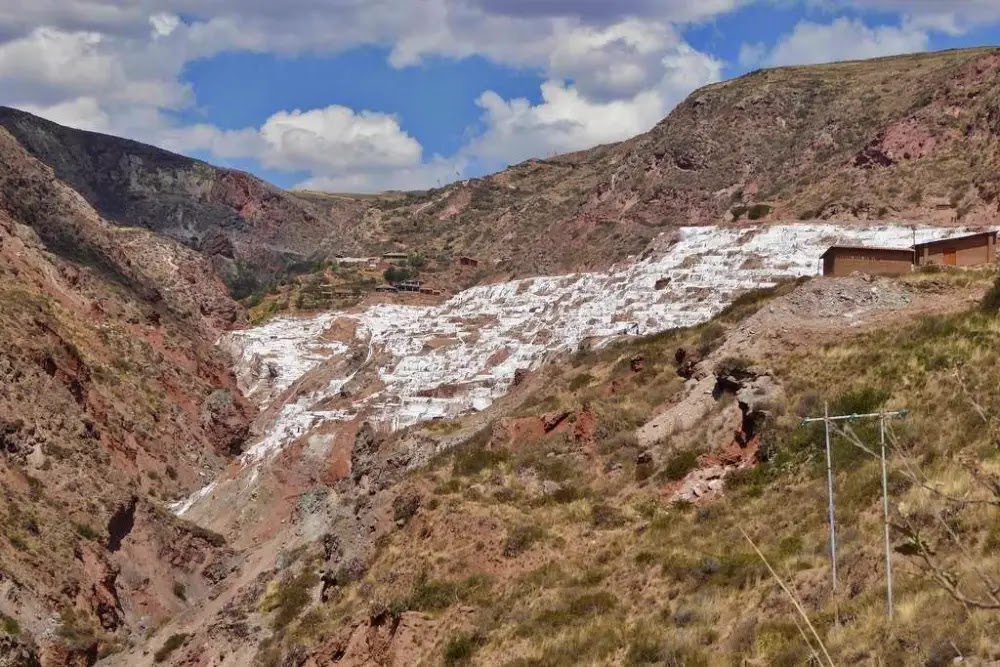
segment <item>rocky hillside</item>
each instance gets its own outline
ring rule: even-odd
[[[120,227],[148,229],[170,237],[212,259],[216,271],[241,293],[255,290],[258,280],[314,257],[315,250],[322,240],[337,251],[352,250],[343,232],[363,210],[347,201],[335,211],[324,211],[247,173],[214,167],[209,164],[129,140],[66,128],[14,109],[0,108],[0,124],[29,154],[53,170],[54,176],[80,194],[102,217]]]
[[[526,276],[602,266],[642,250],[657,234],[682,225],[779,220],[913,220],[984,225],[999,219],[995,173],[1000,159],[1000,50],[978,49],[895,57],[868,61],[759,71],[696,91],[651,131],[623,143],[544,160],[531,160],[499,173],[425,193],[400,194],[373,204],[362,225],[365,243],[419,249],[429,256],[469,255],[488,261],[486,274]],[[344,197],[328,198],[329,210],[343,205]]]
[[[1000,660],[999,576],[996,349],[1000,336],[995,268],[915,273],[902,279],[815,279],[816,258],[832,242],[900,244],[994,222],[999,53],[977,50],[763,72],[700,90],[651,132],[621,144],[520,165],[495,175],[430,192],[364,197],[284,193],[251,177],[115,138],[63,129],[17,111],[0,112],[0,665],[461,665],[949,664],[957,656],[974,665]],[[362,298],[349,308],[247,327],[244,309],[230,298],[301,261],[403,248],[473,288],[405,303]],[[907,407],[912,417],[889,428],[892,557],[898,580],[894,622],[883,621],[881,475],[868,450],[875,432],[858,423],[839,431],[835,453],[841,532],[841,588],[829,590],[821,434],[800,424],[826,401],[843,413]],[[463,253],[481,261],[449,274],[446,264]]]
[[[761,71],[696,91],[651,131],[622,143],[517,165],[496,174],[425,192],[362,196],[284,192],[248,174],[216,167],[135,142],[65,128],[15,110],[0,108],[0,122],[21,145],[85,198],[105,218],[121,226],[147,228],[164,233],[213,258],[214,266],[241,297],[267,284],[270,276],[307,261],[395,250],[417,252],[445,265],[464,254],[482,260],[478,271],[454,276],[460,288],[490,279],[548,274],[602,267],[642,251],[658,234],[684,225],[825,219],[927,221],[942,224],[991,224],[999,217],[993,176],[998,160],[1000,50],[977,49],[895,57],[868,61]]]
[[[221,537],[177,520],[162,504],[199,486],[238,453],[255,410],[240,395],[225,357],[211,345],[221,331],[243,322],[243,312],[231,299],[206,258],[170,239],[143,229],[117,227],[101,217],[83,198],[28,152],[6,130],[0,129],[0,489],[0,665],[85,665],[175,613],[188,597],[227,577],[232,553]]]
[[[899,280],[857,277],[795,281],[743,295],[709,322],[568,353],[519,378],[511,392],[481,411],[419,423],[396,432],[342,413],[340,426],[302,420],[282,451],[257,451],[216,485],[177,510],[232,537],[241,567],[210,602],[193,601],[147,640],[108,658],[106,665],[200,664],[323,665],[795,665],[828,650],[832,664],[944,665],[961,656],[967,664],[986,665],[1000,657],[992,582],[1000,569],[996,537],[996,422],[989,416],[1000,403],[992,387],[1000,318],[977,306],[996,273],[985,271],[921,273]],[[826,399],[838,413],[909,408],[909,418],[889,424],[896,618],[885,619],[879,461],[848,441],[852,433],[869,447],[878,433],[860,422],[838,436],[834,452],[838,498],[840,589],[830,591],[822,430],[801,428],[801,417],[816,414]],[[308,355],[298,387],[328,419],[373,381],[324,394],[323,351],[299,344]],[[805,625],[794,604],[800,604],[823,645],[795,629]],[[255,387],[262,399],[290,394],[282,384]],[[290,350],[295,344],[273,328],[265,338]],[[333,327],[323,340],[345,340],[342,327]]]

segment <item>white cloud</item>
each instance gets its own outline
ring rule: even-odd
[[[364,169],[387,167],[401,167],[419,163],[422,149],[419,143],[404,132],[394,116],[365,111],[357,113],[344,106],[331,106],[326,108],[309,111],[278,112],[265,122],[260,132],[269,149],[262,158],[266,166],[279,168],[340,171],[351,168]]]
[[[462,157],[448,158],[436,156],[429,161],[409,166],[376,171],[352,171],[337,175],[315,176],[295,185],[295,189],[307,189],[334,192],[367,192],[391,190],[418,190],[438,187],[462,178],[465,171],[467,162]]]
[[[1000,21],[1000,3],[995,0],[821,0],[821,2],[834,8],[850,7],[865,11],[881,11],[897,13],[903,17],[905,24],[910,24],[918,28],[924,28],[956,35],[978,27]]]
[[[20,106],[23,110],[36,115],[41,116],[59,124],[97,132],[108,132],[111,128],[111,123],[108,114],[102,109],[99,101],[92,97],[80,97],[72,100],[48,106],[42,106],[27,104]]]
[[[604,143],[619,141],[649,130],[692,90],[721,78],[722,63],[683,44],[678,44],[667,54],[660,57],[659,81],[628,98],[605,101],[589,99],[578,87],[559,81],[548,81],[542,85],[542,102],[534,106],[524,99],[505,100],[493,91],[485,92],[476,102],[483,110],[484,132],[467,147],[467,154],[499,166],[520,161],[529,157],[576,150]]]
[[[356,112],[346,107],[334,105],[307,111],[281,111],[271,116],[258,128],[223,130],[207,124],[161,129],[156,142],[169,149],[180,152],[207,151],[221,159],[253,159],[266,168],[294,171],[308,171],[317,175],[307,181],[314,189],[317,183],[338,184],[354,184],[365,191],[385,187],[400,187],[404,183],[428,182],[431,176],[422,172],[441,173],[442,165],[423,165],[421,144],[404,132],[395,116],[366,111]]]
[[[871,58],[927,50],[930,38],[927,32],[912,25],[869,27],[859,20],[841,17],[828,24],[819,24],[807,21],[799,22],[792,31],[781,38],[775,46],[762,59],[764,64],[772,66],[811,64]]]
[[[738,55],[738,61],[741,66],[746,67],[758,66],[763,60],[767,54],[768,50],[766,45],[760,41],[756,43],[746,43],[742,44]]]
[[[166,37],[173,33],[181,24],[180,18],[174,14],[166,13],[159,13],[151,16],[149,21],[153,31],[154,38]]]
[[[706,19],[749,0],[705,0],[695,7],[685,0],[626,0],[614,3],[546,1],[526,7],[517,0],[290,0],[279,7],[269,0],[150,0],[128,4],[115,0],[36,0],[23,12],[15,11],[12,0],[0,0],[0,103],[18,106],[67,124],[119,134],[183,152],[204,151],[218,159],[251,159],[268,168],[312,173],[310,181],[369,188],[380,180],[391,187],[433,184],[469,162],[503,162],[625,138],[649,128],[694,87],[718,78],[722,65],[690,48],[677,33],[672,22]],[[194,92],[182,80],[185,64],[226,50],[286,54],[339,51],[362,44],[389,46],[392,66],[414,66],[430,56],[457,58],[479,55],[502,65],[533,68],[546,75],[542,102],[534,106],[523,100],[504,100],[488,90],[478,99],[483,111],[482,133],[452,159],[424,158],[421,144],[404,130],[393,115],[338,106],[276,113],[258,127],[227,131],[206,123],[178,127],[167,112],[194,107]]]
[[[183,151],[207,151],[218,159],[252,159],[272,169],[310,172],[310,182],[359,187],[432,185],[459,166],[514,162],[528,157],[619,140],[650,128],[692,89],[721,77],[722,64],[687,44],[676,26],[710,20],[756,0],[418,0],[178,0],[0,0],[0,104],[12,104],[72,125],[116,133]],[[187,63],[231,50],[278,54],[336,53],[362,44],[387,48],[393,67],[415,66],[432,57],[460,58],[478,55],[500,65],[533,69],[545,79],[540,103],[501,98],[486,85],[477,102],[482,110],[481,132],[452,158],[426,158],[419,142],[404,131],[401,120],[389,114],[335,106],[277,113],[257,127],[227,131],[206,123],[177,127],[168,112],[195,108],[195,92],[182,80]],[[1000,20],[1000,3],[988,0],[808,0],[786,0],[830,7],[881,8],[902,13],[899,27],[869,27],[857,20],[838,19],[827,25],[803,22],[775,45],[747,44],[740,50],[741,65],[784,64],[867,57],[927,48],[930,31],[960,31],[978,20]]]

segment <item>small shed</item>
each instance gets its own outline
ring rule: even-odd
[[[996,249],[997,231],[990,231],[955,238],[938,240],[918,244],[914,246],[916,264],[921,266],[933,264],[951,266],[973,266],[991,264],[996,263]]]
[[[912,272],[914,250],[907,248],[848,246],[839,245],[828,248],[822,255],[824,276],[846,276],[856,271],[871,275],[903,275]]]
[[[404,261],[408,259],[409,255],[404,252],[390,252],[382,254],[382,258],[385,260],[390,261]]]
[[[462,256],[458,258],[458,262],[460,266],[471,267],[473,268],[478,267],[478,260],[467,256]]]

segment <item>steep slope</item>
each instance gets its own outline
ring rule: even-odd
[[[168,236],[214,259],[215,268],[243,293],[253,288],[255,279],[312,257],[323,239],[340,251],[347,227],[357,208],[348,202],[329,214],[318,211],[313,205],[243,172],[217,168],[206,163],[122,138],[66,128],[14,109],[0,108],[0,124],[34,157],[52,168],[57,178],[71,186],[104,218],[122,227],[146,228]]]
[[[78,195],[0,128],[0,489],[0,620],[0,657],[22,653],[24,665],[36,657],[45,665],[86,665],[151,627],[228,575],[232,553],[220,537],[179,521],[163,509],[160,498],[173,498],[199,486],[238,452],[254,410],[240,396],[225,359],[211,344],[220,331],[242,322],[242,311],[230,298],[206,258],[168,238],[140,229],[121,229],[104,220]]]
[[[997,121],[1000,116],[1000,50],[976,49],[894,57],[867,61],[760,71],[696,91],[651,131],[623,143],[544,160],[532,160],[493,175],[425,193],[402,194],[374,204],[362,227],[367,244],[419,249],[429,256],[445,258],[466,254],[483,260],[481,275],[537,275],[604,266],[640,251],[659,233],[678,226],[752,220],[762,221],[811,219],[933,221],[939,223],[988,224],[998,220],[996,171],[1000,157]],[[345,201],[338,197],[328,200],[332,210]]]
[[[996,274],[989,271],[918,274],[902,279],[820,278],[747,294],[708,323],[569,354],[523,378],[513,392],[481,412],[388,433],[362,426],[347,450],[325,450],[322,436],[305,437],[277,468],[259,470],[268,483],[236,504],[240,532],[268,558],[247,560],[238,590],[229,590],[209,607],[193,607],[167,624],[149,643],[110,658],[108,665],[149,665],[158,656],[170,664],[355,665],[632,665],[801,664],[811,659],[810,647],[796,629],[796,611],[740,531],[747,531],[798,597],[837,664],[946,664],[960,655],[970,664],[985,665],[1000,657],[996,611],[964,605],[937,583],[918,555],[923,539],[966,593],[989,600],[976,568],[994,577],[1000,567],[995,531],[996,424],[988,416],[998,403],[992,387],[1000,323],[995,312],[977,312],[975,305]],[[892,624],[884,618],[881,482],[878,463],[839,438],[836,447],[841,589],[830,593],[822,430],[800,428],[800,418],[821,408],[824,398],[840,413],[909,407],[909,421],[890,425],[894,448],[891,483],[897,616]],[[673,416],[674,426],[651,442],[642,442],[643,426]],[[935,521],[940,509],[958,532],[954,543]],[[878,431],[852,426],[870,444]],[[917,542],[902,527],[920,526]]]

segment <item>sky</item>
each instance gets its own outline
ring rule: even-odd
[[[128,137],[219,164],[249,170],[281,186],[347,192],[426,188],[488,173],[533,157],[543,157],[625,139],[650,129],[696,88],[762,67],[825,62],[958,47],[1000,44],[1000,0],[282,0],[0,0],[0,102],[71,126]]]

